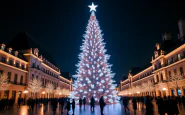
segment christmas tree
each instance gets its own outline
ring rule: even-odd
[[[117,84],[112,84],[116,81],[112,80],[115,74],[111,72],[111,66],[113,66],[107,63],[107,62],[110,57],[109,55],[105,54],[106,52],[105,47],[105,43],[103,43],[103,40],[99,24],[95,15],[96,7],[92,2],[92,6],[88,6],[92,9],[90,10],[91,14],[90,18],[88,22],[88,26],[87,26],[85,35],[84,36],[83,44],[81,47],[82,53],[80,53],[79,57],[80,61],[77,65],[78,69],[77,70],[77,74],[73,76],[76,79],[73,85],[73,91],[71,94],[71,98],[75,98],[77,100],[80,98],[86,97],[87,101],[91,102],[90,101],[91,97],[95,97],[95,101],[99,100],[101,96],[103,96],[106,103],[114,103],[116,102],[118,98],[116,94],[118,92],[114,90]]]

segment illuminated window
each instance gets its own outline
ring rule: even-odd
[[[181,60],[181,56],[182,55],[178,54],[178,60]]]
[[[169,66],[170,62],[170,60],[169,58],[167,63],[168,63]]]

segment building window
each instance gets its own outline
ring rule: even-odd
[[[169,80],[171,77],[171,71],[168,72],[169,76]]]
[[[39,65],[37,65],[37,69],[39,70]]]
[[[23,82],[23,76],[21,76],[20,83],[22,86]]]
[[[8,75],[8,82],[12,81],[11,80],[11,72],[8,72],[7,77]]]
[[[177,75],[177,72],[175,68],[174,71],[174,75]]]
[[[171,58],[172,62],[174,62],[174,58],[173,57]]]
[[[159,82],[159,78],[157,74],[156,77],[157,82]]]
[[[0,75],[2,75],[4,71],[2,70],[0,70]]]
[[[13,65],[13,60],[10,59],[9,62],[10,65]]]
[[[163,81],[163,74],[161,72],[161,81]]]
[[[16,67],[20,68],[18,67],[20,67],[18,61],[16,64]]]
[[[180,54],[176,55],[178,56],[178,60],[181,60],[181,55]]]
[[[4,57],[2,57],[1,61],[5,63],[6,62],[6,58]]]
[[[35,77],[38,79],[38,76]]]
[[[32,63],[32,68],[35,68],[35,63]]]
[[[14,84],[17,84],[17,74],[15,74],[14,79]]]
[[[32,81],[34,78],[34,74],[32,74]]]
[[[167,63],[168,63],[169,66],[170,64],[170,60],[169,58]]]
[[[180,67],[180,74],[183,75],[184,75],[183,68],[184,67]]]
[[[24,71],[25,68],[24,65],[21,65],[21,67]]]

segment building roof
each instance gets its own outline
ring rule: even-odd
[[[12,48],[14,50],[19,50],[17,51],[22,50],[26,50],[32,48],[38,48],[39,52],[39,55],[41,55],[54,65],[56,65],[57,66],[51,55],[38,43],[35,39],[26,32],[23,32],[19,33],[9,42],[7,46]]]
[[[61,76],[69,80],[72,78],[69,72],[61,72]]]

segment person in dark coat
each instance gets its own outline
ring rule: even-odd
[[[79,101],[80,109],[81,111],[82,103],[82,99],[80,97]]]
[[[71,115],[74,115],[75,106],[75,102],[74,98],[72,102],[72,106],[73,114]]]
[[[21,98],[18,98],[18,107],[20,107],[21,102]]]
[[[158,97],[158,98],[156,102],[156,103],[158,106],[158,113],[161,115],[165,115],[165,113],[164,108],[165,108],[163,99],[159,96]]]
[[[169,100],[168,114],[169,115],[178,115],[179,113],[178,106],[177,105],[178,103],[175,97],[173,96],[172,95],[172,99]]]
[[[84,96],[83,101],[84,108],[85,110],[86,99]]]
[[[123,99],[123,103],[125,112],[126,114],[126,108],[129,112],[128,104],[128,100],[125,96]]]
[[[94,111],[95,104],[95,100],[92,96],[90,104],[91,106],[91,111]]]
[[[137,102],[136,98],[133,98],[132,101],[134,112],[135,113],[136,113],[137,107]]]
[[[103,113],[104,106],[106,105],[104,101],[103,96],[102,96],[99,101],[100,109],[101,115],[105,115]]]
[[[147,96],[146,101],[146,115],[153,115],[154,114],[153,111],[153,105],[151,101],[152,100],[150,96]]]
[[[61,106],[61,113],[63,113],[64,105],[64,98],[63,97],[59,99],[59,102]]]
[[[70,107],[70,101],[68,99],[66,107],[67,111],[67,115],[69,115]]]
[[[56,98],[54,98],[51,102],[51,103],[53,110],[53,114],[55,115],[56,113],[57,104],[58,102]]]
[[[33,99],[31,99],[30,104],[32,112],[34,109],[35,104],[35,100]]]

